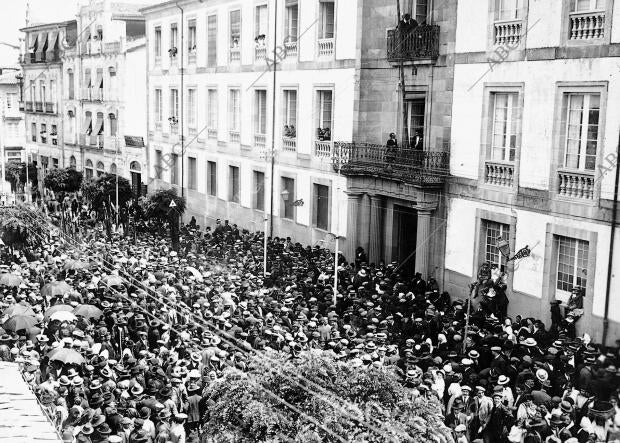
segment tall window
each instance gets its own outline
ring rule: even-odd
[[[100,161],[98,161],[96,167],[96,173],[97,177],[98,177],[102,176],[105,172],[104,163]]]
[[[293,202],[295,199],[295,183],[294,179],[286,177],[282,177],[281,182],[281,187],[282,191],[281,196],[281,217],[288,219],[294,219],[295,213],[295,207],[293,206]]]
[[[313,186],[313,226],[327,231],[329,227],[329,187],[324,185],[314,183]]]
[[[178,172],[178,154],[171,154],[171,167],[170,165],[171,173],[171,184],[176,185],[180,184],[179,183]]]
[[[571,12],[584,12],[601,10],[605,10],[605,0],[571,0]]]
[[[179,100],[178,89],[171,89],[170,92],[170,117],[178,118],[179,112]]]
[[[160,89],[155,89],[154,97],[155,103],[155,122],[157,123],[161,123],[163,118],[163,105],[162,90]]]
[[[260,171],[253,171],[253,180],[254,184],[253,189],[254,189],[253,208],[259,210],[264,211],[265,193],[265,174]]]
[[[255,120],[254,118],[255,133],[260,134],[266,134],[267,119],[266,116],[267,111],[266,109],[267,95],[266,97],[267,91],[265,90],[255,90],[255,107],[254,112]]]
[[[485,261],[490,263],[492,265],[497,265],[503,273],[505,271],[507,262],[506,258],[502,255],[497,247],[497,242],[501,239],[509,242],[509,235],[510,225],[495,222],[487,220],[483,220],[482,227],[483,225],[483,234],[485,241]]]
[[[94,170],[92,161],[89,159],[87,159],[85,165],[85,174],[86,178],[90,179],[93,178],[94,174]]]
[[[218,107],[217,96],[217,89],[208,89],[207,118],[208,129],[217,129],[217,111]]]
[[[229,101],[228,105],[229,121],[229,130],[238,132],[240,127],[240,89],[229,89]]]
[[[410,147],[420,150],[423,148],[422,143],[424,128],[425,99],[411,99],[404,102],[405,107],[406,135]]]
[[[197,171],[197,167],[196,158],[192,157],[188,157],[188,188],[192,190],[196,190],[197,188],[196,184],[197,182],[196,177]]]
[[[196,89],[188,89],[187,94],[188,92],[187,98],[188,126],[190,128],[194,128],[195,130],[196,124]]]
[[[408,13],[416,20],[419,25],[426,23],[428,7],[428,0],[408,0],[408,4],[403,8],[403,13]]]
[[[40,82],[40,89],[39,87],[40,95],[40,101],[45,105],[47,97],[46,90],[46,86],[44,81],[42,79]]]
[[[491,153],[492,160],[507,161],[514,161],[516,145],[519,117],[518,98],[518,94],[514,93],[496,93],[492,95],[494,100],[493,121],[493,127]]]
[[[56,103],[56,81],[51,79],[50,82],[50,93],[49,95],[51,104],[52,103]]]
[[[70,99],[74,99],[75,94],[74,93],[74,74],[72,70],[68,70],[68,98]]]
[[[285,23],[284,28],[286,37],[285,38],[285,43],[292,42],[290,43],[297,42],[298,36],[298,5],[297,0],[287,0],[285,8]]]
[[[266,3],[265,5],[260,5],[255,7],[255,38],[260,40],[261,35],[262,36],[264,45],[264,38],[268,31],[268,11]]]
[[[207,29],[208,45],[207,62],[207,66],[211,67],[215,67],[217,64],[217,15],[209,15],[207,21]]]
[[[196,50],[197,41],[196,38],[196,21],[195,19],[191,19],[188,23],[188,49],[190,53],[194,53]]]
[[[599,133],[600,101],[600,94],[568,94],[565,98],[566,102],[566,140],[565,144],[564,167],[575,169],[588,170],[595,170]]]
[[[76,157],[72,155],[70,158],[70,168],[75,169],[76,169],[77,165]]]
[[[578,287],[585,289],[587,284],[588,256],[589,252],[589,242],[568,237],[556,236],[555,239],[558,253],[557,262],[556,299],[561,300],[566,303],[573,288]]]
[[[44,122],[40,125],[41,129],[40,133],[41,137],[41,143],[46,143],[47,141],[47,126]]]
[[[17,101],[17,93],[6,93],[6,108],[9,109],[13,109],[16,107]]]
[[[95,130],[93,131],[93,135],[103,135],[104,133],[104,118],[103,113],[99,112],[97,114],[97,118]]]
[[[154,48],[155,57],[161,57],[162,35],[160,26],[156,26],[158,27],[155,27]]]
[[[240,10],[230,11],[230,48],[239,48],[241,44],[241,19]]]
[[[176,55],[176,51],[178,50],[178,31],[176,22],[171,24],[170,35],[170,49],[172,50],[171,55]]]
[[[497,11],[498,20],[514,20],[519,18],[520,0],[499,0],[498,7],[498,13]]]
[[[34,142],[36,142],[38,137],[37,136],[37,126],[35,122],[32,122],[31,125],[31,140]]]
[[[283,119],[284,117],[283,126],[284,124],[283,133],[284,136],[293,138],[296,137],[297,125],[296,121],[297,113],[297,90],[284,90],[283,93],[284,94],[283,101]]]
[[[87,136],[92,134],[92,114],[90,111],[86,111],[85,114],[84,132]]]
[[[334,38],[334,1],[320,1],[319,30],[319,38],[324,39],[329,39]]]
[[[207,161],[207,194],[211,196],[217,196],[217,163],[213,161]]]
[[[229,201],[237,203],[241,202],[240,201],[240,188],[239,167],[233,166],[229,166]]]
[[[162,163],[162,151],[160,150],[156,150],[155,153],[155,178],[157,179],[161,179],[162,177],[162,172],[163,168]]]
[[[111,113],[109,115],[110,135],[111,136],[115,136],[117,135],[118,125],[118,121],[115,114]]]
[[[327,140],[331,140],[332,118],[332,90],[319,90],[317,93],[317,128],[321,130],[319,134],[323,134]],[[325,136],[329,132],[329,137]]]

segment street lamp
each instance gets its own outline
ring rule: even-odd
[[[286,189],[284,189],[281,193],[281,194],[283,201],[288,202],[290,196],[290,192]]]
[[[504,239],[500,238],[499,238],[497,242],[496,246],[500,252],[505,258],[509,258],[510,252],[510,246],[508,241]]]
[[[529,246],[527,245],[516,252],[514,256],[510,257],[510,247],[508,241],[500,237],[497,240],[496,246],[502,255],[507,261],[511,261],[522,258],[529,257],[531,253]]]

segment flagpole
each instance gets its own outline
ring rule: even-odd
[[[117,169],[116,170],[116,223],[116,229],[118,233],[119,225],[119,195],[118,164],[118,139],[116,139],[115,142],[116,151],[115,152],[115,161]]]

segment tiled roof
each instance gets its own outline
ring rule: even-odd
[[[34,394],[23,379],[16,363],[0,362],[0,442],[15,443],[50,442],[50,443],[61,442],[53,426],[42,411]]]

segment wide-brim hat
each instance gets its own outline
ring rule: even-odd
[[[504,375],[500,375],[498,379],[498,384],[501,385],[505,385],[509,383],[510,379],[510,378]]]

